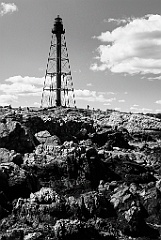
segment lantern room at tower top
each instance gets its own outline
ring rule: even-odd
[[[72,78],[69,60],[66,43],[65,36],[65,29],[63,28],[63,24],[62,20],[59,15],[55,19],[54,26],[52,29],[52,37],[47,65],[44,83],[42,96],[41,101],[41,107],[52,107],[56,106],[57,107],[61,106],[68,107],[75,107],[75,97]]]
[[[60,18],[59,14],[56,19],[55,17],[54,29],[53,27],[52,32],[53,34],[57,34],[59,32],[62,34],[66,33],[65,32],[64,28],[63,30],[63,25],[62,18]]]

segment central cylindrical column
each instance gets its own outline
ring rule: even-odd
[[[63,30],[63,25],[62,20],[58,14],[57,18],[55,18],[54,28],[52,29],[52,33],[56,35],[56,106],[61,106],[61,46],[61,37],[65,32],[64,28]]]
[[[61,106],[61,33],[59,30],[56,35],[57,39],[57,55],[56,59],[57,57],[56,62],[57,62],[56,65],[57,69],[56,80],[56,106]]]

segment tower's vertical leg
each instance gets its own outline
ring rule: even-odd
[[[56,97],[56,106],[61,106],[61,33],[59,30],[56,35],[57,39],[57,60],[56,58],[57,64],[57,73],[56,77],[57,81],[55,82],[57,82]]]

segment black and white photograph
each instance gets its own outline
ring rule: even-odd
[[[0,4],[0,240],[161,240],[161,235],[161,0],[2,0]]]

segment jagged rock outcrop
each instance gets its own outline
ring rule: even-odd
[[[0,163],[10,162],[11,160],[11,153],[8,149],[4,148],[0,148]]]
[[[10,163],[4,163],[0,164],[0,180],[1,178],[0,184],[0,188],[4,193],[10,201],[11,200],[12,200],[19,197],[26,197],[34,190],[36,190],[36,182],[37,182],[36,178],[32,175],[28,174],[25,170],[21,168],[17,165],[12,162],[8,162]]]
[[[20,153],[16,153],[15,150],[13,150],[9,151],[8,149],[4,148],[0,148],[0,163],[5,163],[12,162],[18,165],[19,166],[23,163],[23,159],[21,154]]]
[[[142,200],[145,197],[143,192],[140,186],[135,184],[136,183],[130,183],[132,184],[128,185],[124,183],[115,188],[114,191],[111,195],[111,199],[110,201],[113,205],[116,210],[118,217],[120,230],[124,232],[125,234],[130,235],[134,237],[143,236],[153,236],[154,238],[159,236],[159,234],[158,230],[153,229],[148,225],[146,221],[149,216],[149,213],[145,207]]]
[[[45,143],[47,138],[52,136],[51,135],[47,130],[43,130],[45,131],[41,131],[35,134],[36,139],[38,140],[40,144],[44,144]]]
[[[119,128],[117,127],[122,127],[126,128],[129,132],[139,132],[145,130],[161,129],[161,120],[157,118],[147,116],[147,115],[140,114],[122,113],[118,112],[114,112],[110,114],[99,120],[98,121],[98,125],[102,126],[100,127],[111,126]]]
[[[0,239],[41,239],[68,240],[75,239],[96,240],[133,239],[160,239],[161,203],[161,180],[160,155],[161,151],[159,130],[161,125],[160,120],[139,114],[111,113],[107,112],[67,110],[63,108],[54,108],[50,110],[43,109],[39,112],[15,115],[2,118],[0,124]]]
[[[35,142],[34,138],[29,129],[26,128],[22,126],[19,122],[9,120],[5,120],[5,122],[0,122],[0,147],[2,148],[6,148],[10,150],[15,150],[15,151],[20,153],[29,152],[33,151],[33,150],[35,147]]]

